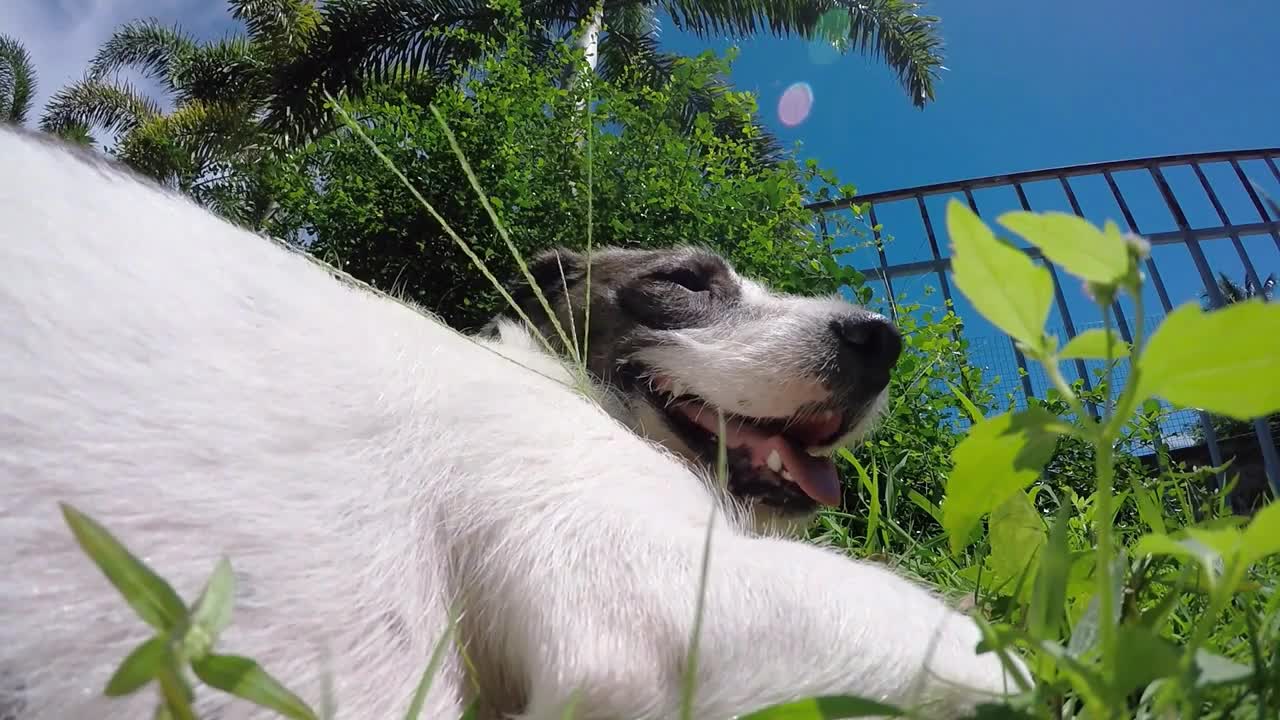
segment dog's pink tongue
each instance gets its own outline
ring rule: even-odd
[[[770,455],[776,451],[781,462],[781,467],[798,487],[813,500],[831,506],[838,506],[842,498],[840,482],[834,463],[830,459],[813,457],[795,446],[783,436],[767,434],[759,429],[739,422],[727,421],[724,439],[727,447],[747,449],[750,453],[752,464],[758,467],[768,467]],[[681,408],[697,423],[714,434],[719,434],[718,418],[715,410],[693,403]]]

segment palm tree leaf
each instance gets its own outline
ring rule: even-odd
[[[167,116],[155,115],[146,119],[124,134],[114,151],[116,157],[134,170],[168,186],[185,190],[184,178],[188,180],[196,174],[189,152],[180,145],[171,128]]]
[[[229,0],[232,17],[245,25],[250,42],[269,48],[282,60],[303,50],[320,27],[322,15],[311,0]]]
[[[715,3],[694,0],[663,0],[662,5],[678,26],[705,38],[723,35],[748,36],[767,31],[776,36],[794,35],[807,39],[827,39],[886,63],[909,94],[914,105],[922,107],[934,98],[934,83],[941,64],[942,41],[936,32],[937,17],[919,14],[920,4],[909,0],[727,0]]]
[[[127,83],[119,81],[110,83],[86,77],[59,90],[50,100],[40,121],[40,127],[43,131],[59,134],[76,126],[87,128],[100,127],[114,133],[127,133],[148,120],[160,115],[160,108],[154,101],[139,92]]]
[[[486,0],[329,0],[323,6],[323,30],[317,33],[301,57],[287,64],[277,77],[266,125],[291,137],[306,137],[315,133],[325,120],[323,95],[358,97],[364,94],[366,84],[426,77],[442,83],[458,79],[464,67],[482,54],[485,38],[494,38],[504,16]],[[579,19],[591,4],[586,0],[526,0],[523,8],[524,18],[532,24],[550,27]]]
[[[17,39],[7,35],[0,34],[0,122],[25,123],[33,103],[36,81],[36,74],[28,51]]]
[[[120,26],[100,48],[90,62],[88,78],[98,81],[105,81],[123,68],[134,68],[144,76],[160,83],[169,91],[175,91],[175,84],[172,77],[175,66],[186,56],[196,51],[197,43],[179,27],[162,25],[158,20],[149,18],[133,21]]]
[[[91,147],[97,143],[96,138],[91,134],[89,129],[82,125],[71,125],[63,128],[58,132],[58,136],[62,139],[74,144]]]
[[[208,102],[238,101],[250,99],[265,100],[270,88],[270,66],[259,54],[258,47],[244,36],[233,36],[198,46],[175,64],[172,74],[179,104],[197,100]]]

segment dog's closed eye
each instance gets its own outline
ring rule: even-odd
[[[702,274],[688,268],[677,268],[672,270],[655,273],[649,277],[653,280],[675,284],[693,292],[709,292],[710,286],[708,279]]]

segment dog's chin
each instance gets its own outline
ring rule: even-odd
[[[661,433],[651,426],[644,431],[648,436],[666,436],[668,448],[699,464],[721,483],[726,491],[767,525],[784,527],[789,531],[806,524],[822,506],[840,506],[843,490],[832,457],[835,451],[856,441],[871,423],[883,400],[880,396],[853,408],[801,408],[791,417],[759,418],[724,412],[699,397],[687,394],[674,395],[664,390],[673,385],[659,378],[641,389],[653,422],[661,423]],[[724,448],[722,477],[720,449]]]

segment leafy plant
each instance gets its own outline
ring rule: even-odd
[[[244,657],[212,652],[219,636],[231,622],[235,580],[228,559],[219,560],[199,599],[188,608],[171,585],[135,556],[100,524],[69,505],[61,504],[64,518],[83,551],[88,555],[144,622],[157,632],[130,652],[109,680],[104,691],[108,697],[130,695],[153,681],[158,685],[160,703],[156,715],[175,719],[195,718],[195,694],[187,672],[188,668],[205,684],[270,709],[291,720],[316,720],[316,714],[300,699],[274,679],[254,661]]]
[[[1063,347],[1043,330],[1054,292],[1049,273],[1025,254],[1001,240],[965,206],[953,201],[947,209],[956,284],[981,314],[1014,339],[1025,354],[1041,363],[1070,414],[1064,418],[1037,405],[977,422],[956,448],[942,513],[953,553],[970,545],[982,517],[989,517],[993,556],[1001,536],[1016,555],[1003,566],[1030,597],[1021,622],[991,625],[990,642],[997,649],[1019,644],[1031,653],[1042,697],[1069,691],[1075,717],[1077,704],[1093,719],[1175,712],[1197,717],[1205,696],[1226,686],[1245,686],[1261,717],[1277,703],[1265,654],[1255,654],[1252,669],[1212,653],[1205,645],[1229,604],[1248,601],[1247,573],[1280,552],[1280,505],[1270,505],[1245,527],[1213,521],[1169,528],[1149,488],[1136,483],[1124,490],[1152,528],[1130,544],[1116,539],[1116,445],[1143,402],[1155,398],[1243,420],[1280,409],[1280,388],[1271,381],[1280,371],[1280,360],[1258,343],[1280,331],[1280,308],[1252,300],[1209,313],[1191,303],[1174,310],[1146,341],[1142,325],[1140,263],[1149,249],[1144,239],[1120,233],[1112,222],[1100,228],[1072,215],[1008,212],[998,222],[1041,250],[1046,258],[1084,281],[1107,320],[1103,331],[1082,334]],[[1030,507],[1027,489],[1043,471],[1057,442],[1067,436],[1091,446],[1095,465],[1093,493],[1085,500],[1062,505],[1050,530]],[[1062,376],[1059,361],[1070,357],[1105,358],[1108,388],[1116,359],[1128,357],[1131,377],[1116,400],[1106,394],[1100,419],[1087,412],[1078,393]],[[1131,348],[1112,332],[1109,308],[1117,293],[1128,293],[1137,305],[1138,325]],[[1187,606],[1177,603],[1187,591],[1202,593],[1201,611],[1188,618],[1182,644],[1171,643],[1169,624]],[[1083,510],[1097,547],[1073,552],[1068,539],[1073,510]],[[1064,635],[1063,613],[1072,594],[1088,598],[1071,632]],[[1171,564],[1191,577],[1151,580],[1153,568]]]

